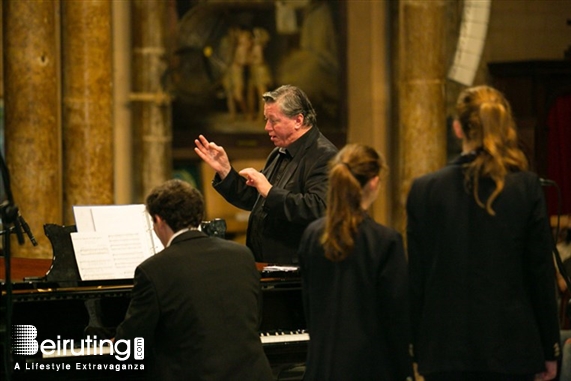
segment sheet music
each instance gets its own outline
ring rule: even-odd
[[[268,265],[263,268],[263,271],[268,272],[294,272],[299,270],[299,266],[288,266],[272,265]]]
[[[73,209],[76,227],[78,231],[85,232],[96,231],[94,222],[92,216],[91,207],[87,206],[74,206]]]
[[[154,232],[150,216],[142,204],[134,205],[120,205],[74,206],[73,210],[78,232],[70,234],[72,241],[80,274],[82,280],[121,279],[128,279],[133,277],[136,266],[150,256],[162,250],[163,246]]]
[[[76,232],[71,235],[81,280],[126,279],[133,278],[135,267],[154,253],[148,245],[143,232],[119,233],[83,232]]]
[[[113,233],[122,232],[143,231],[148,233],[148,244],[153,247],[155,253],[162,251],[164,247],[153,230],[151,218],[143,204],[134,204],[130,205],[109,205],[87,206],[73,206],[74,215],[78,232],[88,232],[92,231]]]

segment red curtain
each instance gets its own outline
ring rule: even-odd
[[[560,212],[557,188],[553,186],[547,187],[546,194],[548,209],[550,215],[557,215],[558,211],[562,214],[571,214],[571,94],[558,97],[549,111],[548,116],[548,179],[555,181],[561,192],[561,208]]]

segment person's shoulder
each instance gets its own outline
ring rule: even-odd
[[[207,237],[208,245],[215,246],[221,250],[225,250],[246,253],[251,253],[250,249],[246,246],[240,243],[228,239],[212,236]]]
[[[337,153],[338,152],[338,148],[320,131],[317,127],[311,127],[316,129],[316,137],[313,143],[318,151],[324,153],[333,155]]]
[[[510,177],[522,180],[522,181],[531,182],[536,182],[540,181],[540,180],[539,176],[535,173],[528,170],[515,170],[508,173],[507,177]]]
[[[419,176],[413,179],[412,186],[413,189],[418,188],[424,188],[431,185],[438,184],[443,182],[445,183],[449,181],[449,179],[453,178],[455,182],[459,176],[463,176],[462,167],[458,165],[450,164],[444,167],[439,169]]]
[[[141,262],[137,267],[141,271],[148,275],[152,274],[160,268],[167,265],[171,262],[171,257],[170,253],[172,253],[173,249],[168,247],[155,254],[150,256]]]
[[[242,263],[255,263],[255,257],[251,249],[244,244],[227,239],[218,237],[209,237],[208,240],[209,240],[208,244],[218,252],[223,254],[228,258],[232,258],[232,260],[239,261]]]
[[[374,221],[371,217],[367,217],[363,222],[359,230],[359,237],[358,239],[359,245],[367,251],[372,258],[377,258],[374,260],[380,260],[390,253],[404,253],[404,241],[401,233],[392,228]]]
[[[453,164],[449,164],[441,168],[428,173],[422,175],[416,178],[416,180],[425,182],[434,181],[448,176],[453,174],[457,174],[462,172],[462,167],[458,165]]]
[[[402,236],[400,232],[393,228],[379,223],[369,216],[367,216],[363,221],[363,228],[374,235],[380,237],[384,239],[397,240],[401,240]]]
[[[315,254],[322,251],[321,241],[321,237],[323,233],[325,226],[325,219],[326,218],[322,217],[318,219],[311,222],[305,229],[299,244],[298,249],[298,254],[302,257]]]
[[[325,217],[321,217],[313,221],[307,226],[306,230],[309,231],[318,231],[323,230],[323,229],[325,225]]]
[[[309,223],[305,229],[302,240],[303,239],[312,239],[316,236],[320,236],[322,233],[325,227],[325,217],[321,217]]]
[[[533,194],[537,194],[541,190],[542,185],[549,186],[554,184],[550,180],[542,179],[535,173],[528,170],[515,170],[517,171],[512,171],[507,174],[505,180],[505,190],[514,189],[525,189]]]
[[[326,138],[323,139],[325,140],[318,140],[317,143],[317,149],[322,152],[328,154],[332,156],[336,154],[339,150],[338,149],[331,141]]]

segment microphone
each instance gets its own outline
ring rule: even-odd
[[[25,232],[29,238],[34,247],[35,246],[39,245],[38,244],[29,226],[20,213],[17,218],[20,224]]]
[[[18,218],[19,214],[19,208],[9,200],[4,200],[0,205],[0,212],[3,225],[13,224],[13,227],[7,231],[15,231],[19,245],[24,245],[24,239],[22,231],[20,222]]]
[[[557,185],[555,181],[549,179],[539,178],[540,184],[542,186],[555,186]]]
[[[19,244],[22,245],[24,244],[24,239],[23,234],[21,228],[21,224],[18,218],[16,218],[16,220],[14,222],[14,228],[17,238]]]

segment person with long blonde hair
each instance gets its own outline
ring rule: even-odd
[[[553,243],[539,176],[527,170],[527,159],[518,147],[517,132],[509,103],[500,92],[490,86],[475,86],[460,93],[456,106],[457,118],[453,123],[454,134],[462,141],[462,154],[446,167],[414,180],[407,201],[407,245],[411,286],[411,312],[414,356],[419,372],[428,381],[463,380],[501,381],[550,380],[556,377],[560,347],[552,253]]]
[[[308,226],[302,238],[299,250],[299,259],[305,316],[310,339],[304,380],[326,380],[330,381],[405,380],[413,375],[411,359],[408,352],[409,339],[408,292],[407,270],[402,238],[399,232],[377,223],[366,212],[377,197],[381,183],[380,176],[386,166],[383,158],[374,148],[359,144],[348,144],[330,162],[326,215]]]

